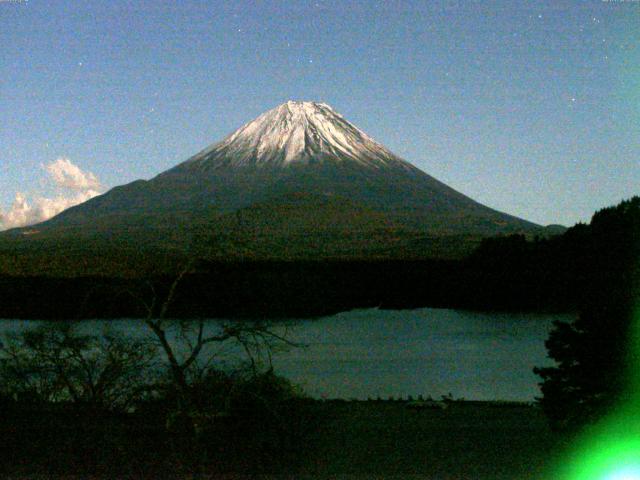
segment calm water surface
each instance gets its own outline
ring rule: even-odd
[[[530,401],[539,395],[538,378],[531,372],[534,366],[550,365],[544,345],[553,320],[572,320],[570,315],[511,314],[480,313],[438,309],[398,310],[366,309],[347,312],[314,320],[302,320],[279,325],[280,332],[286,331],[288,338],[306,346],[275,354],[273,361],[276,371],[298,384],[309,394],[318,398],[381,398],[430,395],[435,398],[450,392],[457,398],[484,400],[494,399]],[[83,322],[83,329],[99,332],[105,325],[130,335],[145,335],[146,327],[138,320],[120,320],[111,322],[93,321]],[[29,327],[36,322],[0,321],[0,334]],[[216,323],[212,321],[210,327],[214,330]]]

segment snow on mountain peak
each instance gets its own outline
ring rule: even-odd
[[[396,156],[348,121],[327,104],[307,101],[289,101],[262,114],[252,121],[244,125],[220,142],[204,150],[187,161],[188,165],[205,167],[257,165],[285,166],[296,163],[307,163],[321,161],[332,161],[336,162],[353,161],[364,166],[379,168],[399,164],[406,168],[409,164]]]

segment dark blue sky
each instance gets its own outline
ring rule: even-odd
[[[106,187],[154,176],[216,141],[264,111],[289,99],[325,101],[388,148],[442,181],[489,206],[538,222],[571,224],[588,219],[595,210],[640,192],[640,2],[632,1],[404,1],[231,1],[0,1],[0,208],[8,209],[17,191],[36,196],[43,191],[44,166],[62,156],[96,175]]]

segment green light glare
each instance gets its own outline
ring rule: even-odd
[[[625,409],[602,422],[598,428],[592,429],[584,433],[583,439],[575,449],[568,463],[568,467],[562,478],[569,480],[640,480],[640,418],[636,410],[632,411]]]
[[[565,480],[640,480],[640,317],[637,310],[633,322],[628,351],[627,391],[624,399],[612,413],[595,426],[585,430],[563,467],[564,473],[558,477]]]
[[[612,474],[605,477],[605,480],[640,480],[640,465],[636,465],[638,466],[633,466],[628,468],[624,468],[617,471]]]

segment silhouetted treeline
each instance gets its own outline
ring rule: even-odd
[[[173,317],[313,317],[350,309],[371,307],[396,308],[440,307],[484,310],[573,312],[596,293],[597,285],[608,282],[601,275],[617,275],[616,264],[630,246],[618,241],[615,209],[606,209],[597,213],[589,225],[579,224],[554,237],[527,239],[521,234],[483,240],[474,253],[464,260],[381,260],[257,261],[194,261],[180,283],[168,314]],[[140,300],[166,291],[176,276],[166,274],[136,278],[84,277],[60,278],[8,277],[0,278],[0,318],[105,318],[146,316]]]
[[[284,262],[200,263],[195,272],[186,274],[179,283],[175,297],[169,308],[168,316],[176,318],[227,317],[313,317],[356,308],[407,308],[430,307],[505,310],[565,310],[573,308],[575,302],[552,284],[559,280],[543,271],[534,272],[519,264],[505,265],[500,257],[487,268],[480,262],[434,261]],[[128,279],[97,277],[56,278],[32,277],[0,277],[0,317],[20,319],[63,319],[144,317],[148,314],[141,299],[148,302],[167,291],[174,280],[174,275],[150,278]],[[511,265],[521,270],[510,272]],[[489,261],[488,256],[481,261]]]
[[[583,285],[579,316],[571,323],[557,322],[546,343],[549,356],[556,361],[556,366],[536,369],[536,373],[543,378],[541,403],[554,428],[561,429],[573,429],[597,420],[613,408],[626,406],[624,402],[637,401],[638,395],[637,369],[640,356],[638,349],[638,328],[633,324],[640,298],[640,197],[635,197],[616,206],[603,209],[595,214],[589,226],[580,228],[581,240],[577,243],[582,254],[583,267],[587,274]]]

